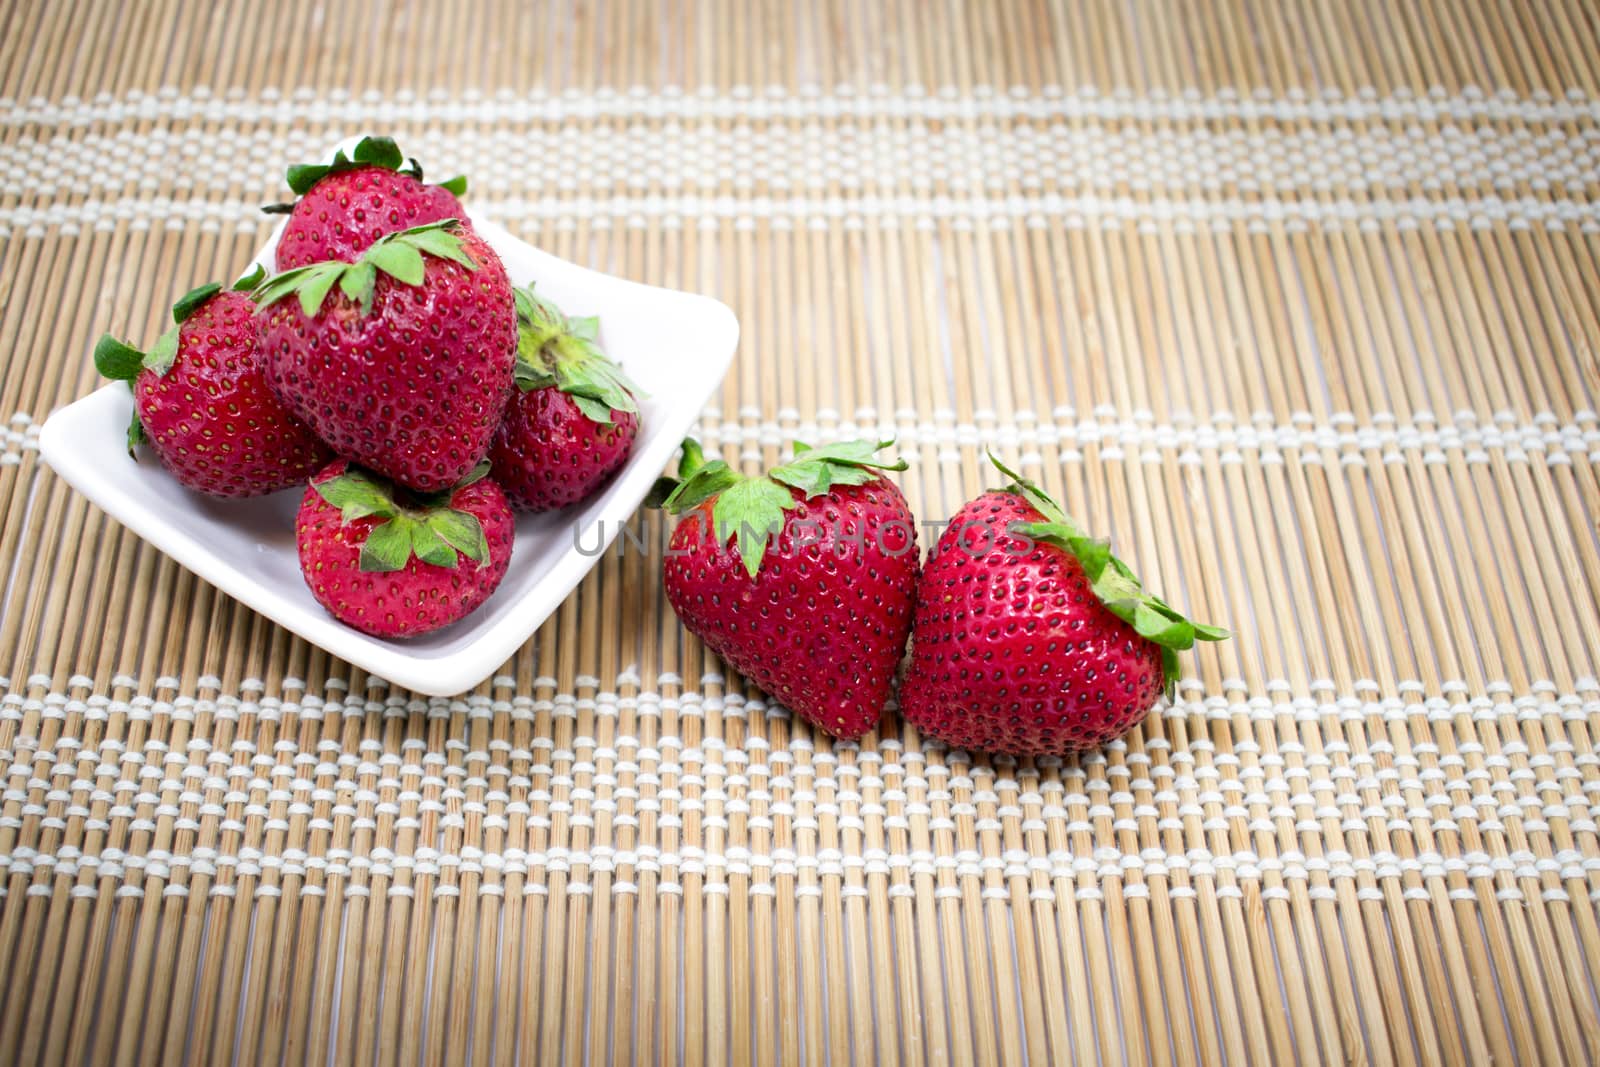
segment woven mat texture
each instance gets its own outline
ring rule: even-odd
[[[1433,1063],[1596,1062],[1600,927],[1600,685],[1600,419],[1600,12],[1584,0],[1139,3],[708,2],[275,4],[16,0],[0,9],[0,775],[0,1063]],[[716,294],[741,316],[742,349],[697,433],[747,469],[778,461],[791,441],[893,434],[912,465],[901,481],[919,517],[940,520],[993,480],[982,457],[992,447],[1092,519],[1169,599],[1238,633],[1192,657],[1178,700],[1104,752],[1065,762],[974,759],[921,738],[892,713],[859,745],[831,744],[727,672],[677,625],[659,586],[660,519],[635,520],[656,555],[609,556],[492,681],[460,699],[422,700],[328,657],[213,590],[88,505],[39,462],[37,431],[50,411],[96,387],[88,349],[100,330],[149,339],[177,293],[243,265],[271,225],[255,207],[285,197],[281,168],[367,130],[390,131],[435,174],[470,173],[474,207],[554,254],[631,278]]]

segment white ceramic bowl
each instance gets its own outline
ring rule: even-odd
[[[558,512],[518,517],[510,570],[496,592],[468,618],[419,639],[388,640],[367,636],[333,619],[314,599],[299,573],[293,523],[302,490],[291,490],[248,501],[215,500],[182,488],[145,449],[136,463],[124,449],[133,398],[125,385],[116,382],[50,415],[41,432],[41,456],[59,475],[114,518],[221,590],[328,652],[398,685],[431,695],[453,695],[474,687],[509,658],[570,593],[631,516],[723,378],[737,346],[739,326],[729,307],[707,297],[635,283],[580,267],[535,249],[493,224],[472,214],[473,226],[501,257],[514,285],[534,282],[570,315],[598,315],[603,346],[650,396],[641,403],[641,431],[627,463],[596,497]],[[270,267],[278,231],[256,257]]]

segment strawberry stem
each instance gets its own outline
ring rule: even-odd
[[[524,392],[552,386],[571,397],[586,417],[601,425],[611,425],[617,412],[636,413],[638,398],[647,396],[603,350],[598,343],[599,321],[594,317],[570,318],[531,285],[514,290],[519,336],[515,377],[519,388]]]

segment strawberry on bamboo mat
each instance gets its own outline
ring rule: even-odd
[[[94,361],[102,376],[128,382],[135,396],[135,413],[128,429],[129,450],[146,443],[180,483],[191,489],[219,497],[252,497],[300,484],[332,457],[327,449],[270,391],[264,372],[253,315],[255,307],[247,293],[261,278],[259,270],[226,291],[214,283],[191,290],[172,307],[174,325],[145,353],[106,333],[95,346]]]
[[[979,496],[956,513],[926,564],[918,589],[911,665],[899,691],[902,714],[925,733],[960,748],[1022,756],[1066,753],[1098,746],[1135,726],[1179,676],[1178,654],[1199,640],[1214,641],[1229,637],[1227,630],[1190,621],[1141,586],[1128,567],[1109,552],[1109,544],[1086,535],[1050,496],[991,457],[1011,485]]]
[[[759,476],[742,475],[719,460],[706,462],[696,441],[686,440],[678,479],[659,482],[650,502],[682,517],[674,530],[664,564],[668,600],[686,627],[733,667],[794,712],[834,736],[853,740],[872,729],[884,707],[909,633],[918,565],[914,519],[898,487],[878,472],[907,467],[873,458],[888,442],[851,441],[811,449],[797,443],[795,459]]]

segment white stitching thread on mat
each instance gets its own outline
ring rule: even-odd
[[[15,412],[0,433],[0,466],[16,465],[21,462],[21,453],[27,451],[38,452],[41,423],[26,412]]]
[[[1307,891],[1311,899],[1335,899],[1336,892],[1321,882],[1401,881],[1410,873],[1431,880],[1462,874],[1470,881],[1485,881],[1502,902],[1525,900],[1523,889],[1502,884],[1502,875],[1537,881],[1550,871],[1564,881],[1581,881],[1600,870],[1600,858],[1565,849],[1544,860],[1525,849],[1495,858],[1481,851],[1448,858],[1435,851],[1403,858],[1389,851],[1356,860],[1343,851],[1312,858],[1295,849],[1267,858],[1247,849],[1217,856],[1204,847],[1175,852],[1097,848],[1091,858],[1066,852],[997,857],[966,849],[947,856],[926,850],[865,849],[860,857],[825,849],[812,856],[784,848],[759,853],[743,848],[662,850],[652,846],[620,850],[607,846],[590,851],[565,849],[485,851],[468,847],[456,852],[420,847],[408,855],[377,848],[367,855],[332,849],[321,857],[290,849],[274,855],[250,847],[231,854],[203,848],[189,854],[131,855],[111,848],[96,856],[70,847],[41,852],[25,848],[0,856],[0,876],[42,873],[72,882],[83,867],[94,873],[98,883],[74,886],[73,898],[95,898],[108,879],[119,897],[144,897],[146,877],[165,882],[180,869],[211,877],[230,866],[240,878],[276,869],[280,878],[303,877],[311,870],[346,879],[359,870],[371,879],[390,878],[400,869],[417,878],[437,876],[449,868],[472,874],[566,874],[658,873],[657,893],[682,893],[676,873],[748,878],[763,873],[749,892],[774,891],[771,879],[813,870],[816,878],[842,880],[853,866],[872,876],[899,869],[914,877],[951,869],[958,879],[980,884],[989,870],[999,870],[1006,879],[1042,874],[1076,883],[1083,872],[1121,883],[1130,871],[1145,877],[1167,877],[1178,871],[1198,879],[1228,871],[1232,884],[1216,887],[1216,896],[1241,896],[1240,883],[1262,883],[1265,872],[1306,884],[1321,876]],[[354,790],[353,803],[332,805],[333,818],[351,818],[356,829],[375,826],[372,816],[357,816],[357,804],[377,805],[375,790]],[[1027,822],[1059,823],[1067,833],[1089,832],[1092,826],[1051,804]],[[1077,884],[1064,891],[1079,900],[1104,899],[1102,887]],[[618,878],[607,885],[610,893],[637,893],[637,882]],[[569,879],[563,892],[574,895],[593,891],[593,883]],[[1540,892],[1541,899],[1569,901],[1570,892],[1549,886]],[[27,895],[51,895],[49,878],[28,885]],[[504,896],[504,885],[494,881],[478,886],[481,895]],[[524,895],[548,895],[549,888],[536,880],[523,885]],[[168,881],[162,896],[188,896],[188,886]],[[1121,885],[1123,897],[1148,896],[1147,885]],[[246,804],[246,819],[265,819],[266,804]],[[209,895],[235,897],[233,884],[212,884]],[[255,897],[280,896],[281,886],[257,884]],[[459,887],[447,883],[434,886],[434,897],[459,895]],[[1192,886],[1168,886],[1168,897],[1194,897]],[[1450,899],[1475,901],[1475,889],[1452,889]],[[1407,886],[1403,898],[1430,900],[1427,890]],[[1264,899],[1288,899],[1289,890],[1259,889]],[[979,833],[1002,828],[998,820],[976,820]],[[413,896],[413,886],[389,886],[388,896]],[[800,884],[795,896],[821,895],[818,885]],[[308,829],[331,830],[332,820],[309,819]],[[396,803],[419,803],[421,793],[401,792]],[[940,887],[934,896],[962,896],[961,887]],[[440,829],[459,826],[459,816],[443,816]],[[484,826],[504,828],[504,818],[484,817]],[[345,886],[346,896],[367,895],[366,887]],[[929,822],[935,832],[953,828],[936,817]],[[323,887],[300,886],[301,895],[321,895]],[[908,805],[907,814],[927,814],[925,805]],[[807,819],[796,819],[796,829],[814,830]],[[717,893],[715,881],[701,887],[704,893]],[[420,801],[421,811],[439,802]],[[223,827],[238,833],[242,822]],[[9,892],[0,884],[0,900]]]
[[[1297,415],[1290,424],[1274,424],[1270,415],[1259,415],[1241,426],[1227,413],[1214,414],[1210,423],[1157,424],[1147,411],[1120,420],[1113,408],[1095,413],[1107,421],[1071,421],[1074,412],[1063,407],[1041,422],[1033,411],[1012,412],[1003,425],[994,411],[975,411],[973,423],[953,423],[953,413],[935,413],[933,422],[913,412],[896,412],[894,419],[880,419],[872,408],[858,411],[853,420],[834,421],[838,413],[819,413],[810,421],[765,420],[753,424],[703,417],[699,427],[706,441],[741,446],[785,446],[793,438],[830,440],[882,433],[894,435],[902,446],[940,446],[939,461],[959,461],[958,446],[1055,447],[1071,460],[1084,445],[1098,444],[1105,459],[1119,458],[1125,449],[1151,460],[1174,450],[1186,455],[1219,449],[1226,458],[1238,458],[1241,451],[1258,451],[1265,457],[1294,451],[1304,463],[1322,463],[1321,450],[1337,450],[1342,464],[1365,465],[1364,452],[1379,452],[1383,462],[1404,462],[1407,452],[1422,451],[1424,463],[1447,463],[1449,453],[1464,452],[1468,463],[1489,462],[1489,452],[1503,452],[1507,462],[1525,462],[1538,453],[1552,466],[1570,463],[1575,457],[1600,463],[1600,428],[1592,412],[1579,412],[1575,422],[1562,424],[1548,411],[1520,423],[1512,413],[1500,412],[1488,426],[1480,426],[1472,412],[1457,412],[1457,424],[1436,425],[1427,412],[1413,413],[1411,424],[1400,425],[1392,414],[1377,412],[1368,424],[1358,424],[1350,413],[1335,413],[1326,423]],[[1021,457],[1023,464],[1041,461],[1036,453]]]
[[[1156,227],[1167,222],[1178,232],[1196,232],[1203,226],[1220,232],[1235,224],[1263,233],[1280,224],[1291,233],[1314,226],[1376,228],[1388,222],[1403,230],[1427,223],[1439,229],[1541,228],[1559,232],[1573,225],[1585,233],[1600,232],[1600,202],[1486,196],[1469,200],[1408,198],[1356,202],[1349,199],[1239,199],[1030,196],[989,197],[983,196],[736,197],[730,196],[552,196],[536,199],[496,199],[491,196],[475,196],[472,204],[490,218],[505,222],[539,221],[568,230],[580,216],[596,227],[646,228],[654,220],[664,228],[729,223],[753,228],[759,220],[771,220],[775,227],[822,226],[833,220],[850,229],[873,225],[892,229],[908,222],[920,228],[935,229],[941,220],[963,225],[1047,227],[1050,219],[1060,219],[1068,229],[1087,227],[1094,219]],[[165,197],[127,197],[39,207],[19,205],[0,212],[0,236],[43,237],[50,226],[70,235],[85,227],[109,231],[121,222],[136,230],[158,225],[176,231],[193,222],[254,233],[262,225],[259,206],[274,195],[265,191],[252,200],[176,200]]]
[[[351,753],[326,740],[312,753],[285,737],[267,754],[241,738],[226,752],[197,737],[180,753],[154,737],[135,751],[113,738],[86,752],[78,738],[63,735],[49,751],[29,751],[30,738],[19,738],[6,781],[28,783],[0,793],[1,827],[21,828],[23,819],[45,820],[62,830],[69,819],[95,821],[84,800],[108,805],[108,818],[151,829],[160,818],[199,828],[184,806],[225,834],[273,822],[272,805],[324,832],[343,817],[357,830],[386,815],[417,829],[415,813],[437,815],[439,831],[462,828],[464,814],[480,814],[484,829],[508,829],[507,817],[521,815],[531,829],[550,828],[550,815],[568,815],[572,826],[601,812],[617,826],[637,826],[636,812],[654,812],[662,829],[678,826],[679,812],[700,812],[705,829],[727,828],[726,814],[746,813],[750,829],[772,829],[771,815],[788,816],[795,833],[814,833],[817,815],[834,815],[841,830],[861,830],[869,817],[893,829],[919,813],[936,833],[968,820],[976,832],[999,831],[1009,819],[1028,831],[1094,832],[1093,818],[1113,819],[1113,828],[1137,831],[1139,818],[1155,818],[1158,831],[1184,830],[1184,817],[1200,817],[1203,830],[1227,830],[1240,818],[1251,832],[1276,832],[1275,819],[1291,819],[1297,832],[1321,835],[1325,818],[1338,820],[1343,831],[1365,836],[1369,819],[1385,820],[1391,832],[1410,833],[1410,820],[1428,821],[1432,832],[1453,832],[1463,818],[1487,834],[1501,830],[1501,817],[1516,819],[1525,832],[1548,832],[1548,819],[1562,819],[1571,833],[1596,834],[1600,789],[1584,779],[1600,759],[1558,739],[1537,757],[1515,735],[1492,755],[1471,739],[1444,757],[1426,735],[1403,754],[1381,736],[1357,753],[1332,733],[1318,751],[1309,751],[1289,734],[1268,754],[1249,738],[1221,754],[1203,736],[1178,749],[1157,738],[1147,747],[1167,753],[1160,763],[1117,742],[1120,764],[1094,753],[1026,791],[1009,764],[985,765],[948,752],[943,766],[891,740],[845,764],[801,735],[776,752],[757,736],[736,747],[706,736],[698,748],[671,734],[646,747],[634,736],[618,736],[609,748],[583,736],[559,751],[549,738],[534,738],[531,751],[492,741],[488,751],[472,751],[458,738],[432,753],[420,739],[407,739],[396,753],[370,738]],[[453,868],[480,873],[656,871],[662,876],[661,893],[680,891],[673,872],[767,878],[813,871],[818,878],[843,878],[853,865],[869,874],[953,872],[961,882],[998,870],[1007,878],[1041,873],[1073,881],[1090,872],[1102,883],[1134,874],[1226,875],[1228,894],[1266,874],[1310,884],[1311,897],[1332,896],[1322,881],[1464,877],[1492,882],[1499,901],[1522,900],[1523,892],[1500,876],[1541,882],[1549,873],[1574,882],[1600,872],[1600,858],[1566,850],[1542,860],[1529,850],[1455,857],[1287,853],[1265,859],[1247,848],[1216,856],[1203,847],[1128,851],[1101,846],[1091,857],[1021,851],[995,856],[867,849],[859,859],[826,849],[809,856],[787,849],[567,849],[443,852],[423,842],[406,855],[375,847],[367,853],[198,849],[189,853],[15,849],[0,856],[0,875],[34,877],[28,893],[50,892],[49,875],[72,880],[87,867],[100,881],[73,889],[76,897],[96,896],[108,878],[118,896],[142,896],[141,879],[169,880],[176,872],[300,875],[317,868],[326,875],[386,877],[403,868],[420,877]],[[189,720],[202,708],[219,720],[278,719],[291,708],[302,717],[445,715],[577,718],[582,710],[614,719],[626,708],[646,718],[716,712],[727,718],[782,714],[754,697],[645,693],[630,698],[603,691],[592,697],[390,701],[250,700],[72,700],[58,694],[25,703],[44,715]],[[1556,695],[1548,682],[1515,700],[1502,683],[1490,695],[1455,704],[1436,698],[1407,706],[1397,698],[1358,697],[1236,702],[1219,697],[1205,701],[1206,714],[1350,722],[1377,716],[1400,724],[1421,713],[1431,721],[1469,715],[1475,722],[1510,714],[1523,723],[1552,717],[1589,723],[1600,716],[1600,682],[1584,678],[1577,693]],[[486,784],[495,777],[527,797],[519,802]],[[0,718],[19,718],[23,707],[8,696]],[[1078,899],[1099,899],[1099,885],[1072,888]],[[1544,899],[1567,900],[1565,889],[1544,885]],[[607,882],[611,892],[634,892],[633,881]],[[510,761],[528,762],[528,775],[510,775]],[[1455,888],[1451,899],[1477,899],[1473,889]],[[566,887],[568,894],[591,891],[581,878]],[[89,776],[118,780],[104,793]],[[1405,887],[1407,899],[1427,899],[1426,890]],[[1159,817],[1160,804],[1175,805],[1176,817]],[[1483,768],[1467,768],[1465,754],[1480,756]],[[168,883],[166,895],[187,894],[183,884]],[[213,886],[213,895],[233,895],[232,884]],[[908,801],[907,790],[926,792],[925,802]],[[639,682],[630,672],[618,679],[618,688]],[[255,895],[274,895],[279,887],[267,883]],[[903,815],[889,814],[890,802],[904,804]],[[654,795],[641,795],[637,785],[656,786]],[[46,763],[50,780],[34,775]],[[1180,884],[1169,895],[1193,893]],[[807,883],[797,893],[821,891]]]
[[[1108,193],[1123,185],[1134,194],[1168,192],[1180,206],[1183,192],[1335,192],[1421,189],[1433,196],[1458,185],[1472,203],[1478,195],[1517,189],[1568,190],[1581,197],[1600,166],[1600,126],[1570,134],[1562,129],[1504,131],[1484,126],[1429,133],[1413,125],[1357,131],[1085,127],[920,125],[892,132],[866,124],[762,128],[674,124],[663,129],[645,126],[462,130],[420,138],[431,163],[448,170],[466,169],[493,202],[509,188],[560,191],[584,189],[712,195],[724,188],[825,191],[836,182],[847,197],[904,186],[910,193],[1001,194],[1008,189]],[[238,158],[311,159],[325,151],[328,134],[306,129],[245,131],[153,130],[140,138],[93,133],[24,137],[0,147],[0,170],[21,197],[102,196],[134,186],[155,190],[167,182],[197,195],[222,195],[239,187]],[[277,167],[262,167],[256,177],[265,196],[276,192]],[[171,171],[174,156],[184,160],[181,175]],[[103,166],[108,154],[120,159],[115,169]]]
[[[545,220],[563,226],[582,213],[597,225],[771,220],[775,225],[970,224],[1133,222],[1179,229],[1327,225],[1600,228],[1600,208],[1587,197],[1600,167],[1600,103],[1578,95],[1563,101],[1477,93],[1309,98],[1107,94],[892,93],[882,89],[865,93],[591,94],[538,95],[342,94],[213,98],[207,90],[31,103],[9,119],[71,131],[0,145],[4,189],[21,202],[0,216],[0,225],[32,234],[49,227],[256,222],[255,206],[282,193],[273,184],[239,197],[238,157],[311,158],[326,150],[329,131],[402,122],[467,124],[465,128],[420,136],[417,149],[440,169],[474,174],[479,207],[506,220]],[[1217,129],[1223,118],[1262,121],[1257,128]],[[716,195],[762,185],[775,196]],[[158,124],[168,120],[214,125],[173,131]],[[552,191],[546,196],[512,197],[516,188]],[[1265,189],[1305,195],[1254,196]],[[153,198],[167,188],[189,196]],[[117,129],[135,121],[154,129]]]
[[[1264,88],[1245,95],[1229,88],[1208,96],[1197,91],[1063,90],[1061,86],[999,88],[990,86],[895,89],[879,82],[858,90],[845,85],[830,91],[815,85],[684,89],[677,86],[616,88],[482,92],[475,89],[352,93],[345,89],[264,89],[252,96],[236,87],[219,94],[205,86],[99,93],[87,100],[70,94],[56,103],[37,96],[21,102],[0,97],[0,127],[112,124],[169,120],[239,124],[303,121],[311,114],[333,121],[364,121],[375,115],[397,122],[555,122],[600,118],[831,119],[839,117],[953,119],[1075,119],[1198,122],[1223,120],[1277,122],[1466,122],[1567,123],[1600,120],[1600,103],[1575,87],[1559,98],[1540,88],[1525,97],[1506,87],[1490,93],[1470,85],[1454,95],[1437,86],[1420,95],[1404,87],[1381,95],[1371,86],[1349,93],[1331,86],[1314,93],[1292,88],[1279,97]]]

